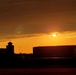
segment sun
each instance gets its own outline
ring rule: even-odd
[[[53,33],[52,36],[55,37],[58,35],[55,33]]]

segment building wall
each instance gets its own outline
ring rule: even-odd
[[[8,46],[7,44],[6,49],[9,55],[10,54],[14,54],[14,46],[12,45],[13,46]]]
[[[33,48],[33,52],[34,56],[41,57],[70,57],[75,56],[74,53],[74,49],[75,51],[76,46],[49,46],[45,47],[46,46],[42,47],[35,47]]]

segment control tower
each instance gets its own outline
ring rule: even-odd
[[[6,51],[7,49],[8,54],[14,54],[14,45],[12,45],[12,41],[11,43],[10,41],[6,47]]]

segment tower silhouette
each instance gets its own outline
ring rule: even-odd
[[[6,47],[8,54],[14,54],[14,45],[12,45],[12,42],[8,42],[8,45]]]

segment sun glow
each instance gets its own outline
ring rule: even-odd
[[[55,37],[58,35],[55,33],[53,33],[52,36]]]

